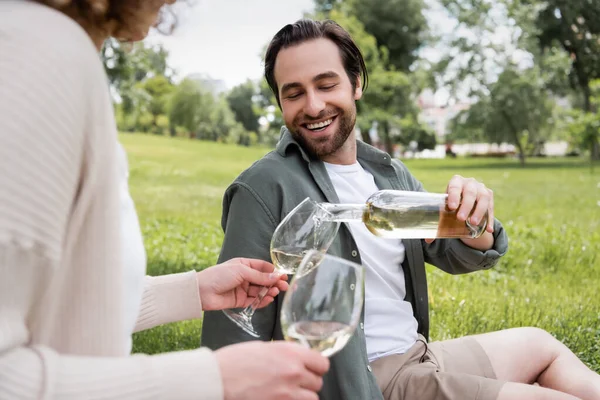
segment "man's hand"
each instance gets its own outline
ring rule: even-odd
[[[322,376],[329,370],[329,360],[316,351],[307,349],[297,344],[282,341],[272,342],[248,342],[224,347],[215,352],[219,365],[224,387],[224,400],[318,400],[317,393],[323,385]]]
[[[218,265],[207,268],[197,273],[197,279],[203,310],[219,310],[231,308],[240,308],[249,306],[255,300],[263,286],[271,287],[261,302],[259,308],[269,305],[279,293],[288,289],[287,275],[274,273],[274,267],[271,263],[261,260],[242,258],[235,258]]]
[[[460,221],[466,221],[469,217],[469,222],[473,225],[478,225],[488,212],[486,232],[477,239],[460,239],[470,247],[485,251],[493,247],[494,241],[493,237],[494,215],[494,199],[492,190],[488,189],[483,183],[479,182],[473,178],[465,178],[459,175],[454,175],[450,181],[447,187],[448,200],[447,198],[448,208],[452,211],[457,209],[457,219]],[[434,241],[431,239],[426,239],[427,244]]]

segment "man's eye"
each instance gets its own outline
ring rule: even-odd
[[[331,84],[333,85],[329,85],[321,86],[321,90],[330,90],[337,86],[337,84]]]
[[[285,97],[288,99],[295,99],[301,96],[301,93],[295,93],[291,94]]]

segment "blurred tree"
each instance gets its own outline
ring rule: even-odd
[[[137,42],[133,44],[123,44],[114,39],[108,39],[101,50],[101,57],[110,83],[119,93],[125,85],[131,86],[148,78],[153,76],[160,75],[166,77],[170,82],[175,71],[168,66],[168,51],[159,45],[155,46],[149,46],[142,42]]]
[[[411,114],[403,118],[400,122],[400,135],[398,135],[397,142],[407,148],[413,141],[417,143],[417,151],[420,151],[428,149],[435,149],[437,144],[437,140],[434,132],[425,125],[416,120]]]
[[[539,43],[542,49],[563,48],[571,60],[571,85],[579,88],[583,101],[583,110],[586,114],[599,112],[592,102],[592,91],[590,85],[593,80],[600,79],[600,2],[592,0],[547,0],[543,2],[532,0],[504,0],[514,7],[518,4],[537,10],[535,21]],[[592,160],[600,160],[600,149],[597,138],[591,137],[588,143]]]
[[[489,87],[489,94],[480,97],[479,101],[468,110],[462,113],[453,121],[454,127],[451,139],[467,138],[473,140],[481,140],[491,143],[499,143],[506,142],[514,144],[518,148],[520,162],[524,166],[526,157],[539,143],[544,142],[550,131],[554,106],[554,102],[544,86],[544,82],[540,78],[539,70],[535,68],[523,71],[509,66],[500,75],[497,81]]]
[[[146,110],[152,117],[151,124],[153,132],[159,134],[166,134],[164,123],[159,124],[159,120],[164,119],[168,113],[168,104],[170,97],[176,87],[163,75],[157,75],[140,82],[137,86],[142,90],[149,95]],[[170,134],[174,134],[173,130]]]
[[[416,115],[416,108],[411,94],[412,90],[411,84],[407,75],[401,72],[385,70],[380,68],[374,70],[370,76],[370,81],[368,90],[364,93],[363,98],[359,103],[361,106],[361,120],[368,122],[366,126],[370,126],[372,121],[377,121],[379,124],[379,129],[386,151],[392,155],[394,152],[393,147],[394,143],[403,142],[402,138],[397,136],[404,133],[400,130],[402,116],[403,117]],[[361,131],[365,132],[362,126]]]
[[[201,137],[205,135],[208,129],[207,125],[210,120],[210,115],[214,104],[214,100],[211,94],[204,91],[199,82],[185,78],[175,89],[172,96],[169,107],[169,119],[172,131],[177,127],[181,127],[186,129],[190,137]]]
[[[320,13],[324,13],[325,16],[339,4],[343,1],[341,0],[315,0],[315,8],[316,12]]]
[[[390,55],[385,61],[399,71],[407,72],[418,56],[417,52],[430,38],[428,24],[424,12],[426,5],[424,0],[348,0],[349,6],[349,13],[359,19],[364,26],[365,31],[373,35],[379,47],[385,47]]]
[[[168,97],[173,88],[171,80],[174,72],[167,64],[168,52],[160,46],[149,47],[140,42],[133,44],[124,44],[110,38],[105,42],[101,51],[101,55],[117,107],[119,129],[125,131],[132,131],[151,132],[164,134],[165,130],[160,128],[157,119],[161,115],[166,117]]]
[[[259,124],[258,120],[259,116],[256,112],[255,101],[257,90],[255,83],[248,79],[246,82],[234,87],[227,95],[227,101],[235,116],[236,121],[242,124],[247,131],[258,132],[259,128]]]
[[[573,109],[569,114],[568,122],[566,127],[572,144],[578,147],[590,149],[600,140],[600,113],[589,112],[579,109]],[[600,106],[600,79],[590,82],[590,104],[592,108],[597,110]]]
[[[569,88],[578,92],[581,100],[570,103],[581,106],[585,112],[596,112],[591,101],[590,81],[600,78],[600,2],[591,0],[497,0],[493,1],[471,0],[441,0],[449,11],[458,21],[458,29],[464,32],[467,27],[471,34],[459,36],[452,42],[454,53],[447,56],[439,66],[440,71],[459,70],[454,74],[446,74],[446,81],[461,82],[471,79],[480,84],[476,91],[486,92],[486,87],[505,66],[496,60],[509,60],[517,58],[534,64],[543,75],[544,86],[558,96],[571,96],[573,92]],[[500,32],[510,33],[511,42],[508,46],[493,41]],[[592,139],[589,146],[592,159],[598,159],[600,154],[599,144]]]
[[[256,143],[256,139],[241,124],[236,121],[234,113],[230,108],[227,99],[223,96],[215,98],[211,92],[202,87],[201,83],[192,79],[184,79],[175,89],[172,95],[169,107],[169,118],[171,131],[180,131],[183,127],[189,137],[198,139],[250,145]]]
[[[216,141],[220,141],[228,143],[233,143],[246,144],[246,133],[242,125],[237,122],[234,114],[230,108],[226,99],[221,97],[219,100],[214,103],[211,112],[210,119],[211,133],[212,137],[206,138]]]

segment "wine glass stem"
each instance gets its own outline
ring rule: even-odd
[[[246,318],[251,319],[255,312],[258,307],[272,286],[266,287],[268,286],[263,286],[255,299],[251,304],[242,311],[242,314],[244,314]]]

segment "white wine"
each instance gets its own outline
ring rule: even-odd
[[[386,238],[426,239],[447,238],[470,238],[479,237],[485,229],[486,223],[478,227],[469,226],[466,222],[457,220],[457,212],[449,210],[445,207],[441,208],[434,206],[407,207],[397,206],[377,206],[373,204],[367,204],[367,210],[363,213],[362,220],[366,227],[375,235]]]
[[[324,356],[328,357],[336,353],[344,347],[351,337],[353,330],[351,326],[342,323],[330,321],[300,321],[292,324],[284,330],[285,340],[296,341],[310,348],[318,351]]]
[[[339,204],[321,203],[321,207],[328,212],[321,219],[342,222],[363,222],[372,234],[385,238],[412,239],[461,238],[477,238],[483,234],[487,226],[487,212],[479,225],[473,225],[468,222],[458,220],[456,210],[450,212],[446,203],[447,195],[422,192],[410,192],[390,190],[383,190],[377,192],[368,199],[366,204]]]
[[[288,249],[288,251],[277,249],[273,249],[271,252],[271,258],[275,267],[279,272],[284,273],[291,275],[295,274],[303,259],[303,258],[307,251],[303,251],[298,253],[290,253]]]

